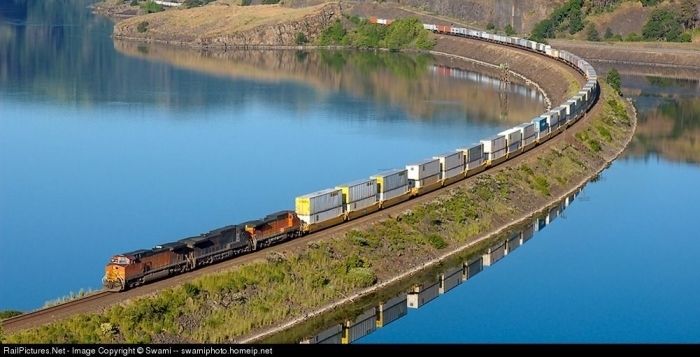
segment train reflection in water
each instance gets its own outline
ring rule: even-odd
[[[314,336],[301,341],[301,343],[315,343],[324,344],[351,343],[373,332],[406,315],[411,308],[419,308],[465,282],[506,257],[531,239],[546,226],[554,222],[582,191],[581,187],[563,200],[545,210],[539,215],[516,232],[510,233],[503,238],[493,243],[478,256],[453,267],[447,269],[432,279],[415,284],[408,292],[402,293],[363,312],[355,317],[333,325]]]

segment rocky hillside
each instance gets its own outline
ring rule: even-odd
[[[348,8],[360,5],[356,11],[365,12],[361,9],[374,9],[372,16],[384,17],[392,17],[399,14],[401,10],[451,18],[455,21],[484,28],[490,23],[501,29],[510,24],[517,32],[526,33],[530,31],[536,23],[546,17],[558,6],[562,5],[566,0],[530,0],[526,1],[518,0],[386,0],[382,1],[370,0],[354,0],[350,1],[342,1],[343,7]],[[284,5],[293,7],[306,6],[323,2],[322,0],[283,0]]]
[[[196,47],[223,47],[254,45],[262,46],[295,45],[297,35],[302,32],[308,41],[314,40],[337,19],[341,17],[341,11],[338,3],[332,2],[304,8],[293,8],[274,5],[238,6],[236,1],[220,1],[205,6],[189,9],[173,10],[135,17],[116,23],[113,37],[120,39],[132,39],[173,44],[184,44]]]

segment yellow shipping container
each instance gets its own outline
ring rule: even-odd
[[[310,210],[310,198],[308,197],[297,197],[295,201],[295,212],[299,215],[311,215]]]

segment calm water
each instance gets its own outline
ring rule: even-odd
[[[697,233],[700,169],[700,81],[638,76],[623,76],[626,93],[635,99],[639,112],[640,125],[634,142],[624,157],[603,173],[600,180],[587,186],[580,197],[566,211],[563,219],[559,219],[538,234],[537,238],[476,277],[422,308],[362,339],[362,343],[389,342],[393,343],[496,342],[700,342],[700,309],[696,308],[700,297],[700,261],[698,257],[700,242]]]
[[[79,289],[99,287],[103,267],[110,255],[186,237],[221,226],[255,218],[276,210],[292,208],[295,196],[358,178],[456,148],[531,118],[545,108],[541,96],[525,87],[514,85],[499,93],[493,79],[474,75],[453,78],[436,69],[440,60],[431,57],[349,52],[243,52],[207,55],[111,41],[112,23],[90,14],[86,7],[91,1],[44,1],[4,0],[0,2],[0,243],[0,271],[3,279],[0,309],[29,309],[41,306],[45,301]]]

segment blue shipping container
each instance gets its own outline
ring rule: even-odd
[[[546,118],[538,117],[540,118],[533,119],[532,121],[536,126],[537,127],[539,132],[543,132],[546,131],[549,126],[549,125]]]

